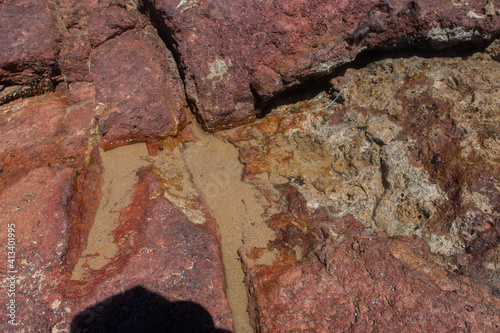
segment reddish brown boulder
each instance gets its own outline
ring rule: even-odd
[[[22,0],[8,0],[0,2],[0,46],[0,83],[15,84],[25,83],[36,77],[53,69],[57,66],[59,33],[57,29],[56,13],[54,4],[50,1],[44,0],[40,1]]]
[[[86,83],[72,86],[69,93],[52,93],[27,99],[15,101],[0,108],[0,128],[2,132],[0,143],[1,168],[0,178],[4,184],[13,178],[39,166],[79,166],[85,157],[87,152],[89,133],[94,115],[94,86]]]
[[[66,106],[63,100],[55,94],[50,94],[39,97],[37,97],[26,100],[19,100],[1,108],[2,114],[0,126],[2,129],[2,141],[0,147],[0,153],[2,157],[1,167],[3,171],[3,176],[8,176],[50,163],[57,163],[58,152],[62,149],[62,138],[64,135],[64,121]]]
[[[92,9],[98,7],[97,1],[93,0],[91,1],[81,2],[69,0],[57,0],[59,14],[61,17],[61,47],[58,62],[62,78],[67,84],[77,81],[82,82],[91,82],[92,80],[88,66],[91,50],[89,35],[89,16]]]
[[[184,113],[187,107],[182,82],[179,78],[175,62],[171,54],[152,28],[148,27],[141,30],[132,30],[106,42],[98,47],[92,54],[91,70],[96,87],[96,100],[99,112],[99,125],[102,137],[101,145],[107,149],[128,143],[135,142],[153,140],[171,135],[175,135],[184,122]]]
[[[99,174],[93,174],[90,166],[79,171],[90,175],[87,180],[80,181],[77,187],[73,187],[75,170],[70,168],[41,167],[30,172],[16,183],[0,191],[2,220],[15,225],[15,246],[16,258],[13,267],[17,288],[13,297],[3,293],[0,298],[3,304],[15,299],[17,329],[40,332],[54,330],[68,330],[74,317],[81,315],[72,323],[72,329],[89,329],[97,331],[111,324],[98,319],[108,311],[114,297],[128,290],[148,290],[149,295],[139,294],[121,301],[122,306],[131,307],[139,301],[162,309],[161,304],[169,304],[167,308],[176,313],[157,314],[151,309],[153,316],[149,318],[139,318],[145,323],[155,323],[174,328],[186,323],[186,315],[203,315],[202,322],[206,329],[215,328],[231,329],[232,323],[231,314],[224,295],[225,283],[215,229],[215,221],[211,218],[201,226],[193,223],[177,208],[159,193],[163,191],[160,179],[152,173],[153,168],[141,170],[132,204],[121,212],[118,226],[110,235],[120,250],[102,268],[93,269],[88,265],[78,265],[79,261],[104,255],[97,253],[82,257],[85,244],[91,242],[88,230],[103,222],[82,219],[92,216],[86,213],[96,210],[99,201],[95,186],[99,181]],[[5,279],[8,269],[6,259],[2,264],[1,280],[4,288],[10,284]],[[6,224],[0,231],[0,237],[6,240],[9,232]],[[141,310],[133,314],[138,317],[145,314]],[[95,196],[93,202],[86,195]],[[109,235],[101,235],[103,239]]]
[[[9,331],[17,331],[23,328],[27,331],[47,332],[57,319],[57,315],[51,310],[50,305],[41,306],[40,300],[46,300],[50,298],[60,278],[59,271],[68,247],[69,232],[70,228],[67,212],[67,204],[72,194],[73,169],[69,168],[48,167],[44,166],[33,170],[28,173],[16,183],[0,190],[2,227],[0,234],[3,243],[7,245],[7,239],[11,240],[13,247],[9,249],[13,254],[13,262],[8,262],[6,257],[2,262],[0,275],[3,290],[12,290],[12,294],[3,293],[0,297],[2,304],[14,303],[14,317],[8,318],[15,321],[16,325],[4,323],[3,327]],[[5,280],[6,276],[12,280]],[[15,287],[11,286],[14,281]]]
[[[126,31],[140,26],[144,26],[145,21],[132,4],[119,1],[115,1],[99,2],[94,0],[84,2],[86,3],[70,0],[58,0],[58,8],[64,28],[61,27],[62,34],[61,49],[59,60],[59,64],[64,81],[68,83],[76,81],[82,81],[91,82],[92,78],[89,71],[89,63],[92,50],[107,40],[115,37]]]
[[[102,145],[107,149],[129,143],[159,139],[176,134],[179,126],[184,125],[184,113],[187,108],[183,85],[177,71],[177,66],[170,52],[143,15],[139,13],[133,4],[118,1],[102,3],[93,1],[83,4],[73,1],[60,1],[58,9],[61,14],[64,25],[59,62],[62,78],[66,83],[81,82],[94,82],[96,86],[96,102],[100,116],[100,131],[103,136]]]
[[[363,225],[350,216],[343,218],[329,218],[326,210],[308,211],[302,197],[291,187],[285,187],[285,193],[290,206],[289,217],[275,217],[270,224],[276,226],[279,219],[279,237],[273,246],[281,249],[282,257],[271,265],[265,266],[251,264],[252,260],[243,255],[247,272],[246,279],[251,300],[250,311],[256,332],[290,332],[294,331],[341,332],[349,330],[357,332],[380,331],[395,332],[409,329],[419,331],[452,331],[456,330],[490,332],[499,331],[500,301],[489,289],[473,280],[446,270],[436,263],[439,259],[430,252],[429,248],[422,239],[417,236],[389,238],[384,234],[367,234]],[[304,247],[313,240],[316,259],[293,260],[295,252],[280,242],[292,240]]]
[[[117,36],[128,30],[133,29],[137,25],[139,18],[139,13],[133,9],[128,10],[122,3],[122,6],[117,5],[106,7],[108,8],[97,7],[93,9],[89,16],[88,30],[91,47],[94,49],[107,40]]]
[[[142,0],[142,7],[145,12],[150,12],[166,39],[172,39],[184,74],[187,94],[194,102],[198,114],[205,128],[211,130],[216,130],[250,121],[257,116],[256,105],[267,100],[286,87],[291,87],[305,81],[330,74],[341,65],[351,61],[362,51],[378,48],[390,48],[424,46],[442,48],[466,41],[478,41],[491,39],[499,32],[500,16],[484,15],[487,0],[480,0],[454,4],[448,1],[353,1],[331,2],[277,1],[270,2],[252,1],[156,1]]]

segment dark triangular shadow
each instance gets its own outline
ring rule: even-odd
[[[73,320],[71,324],[71,333],[164,333],[193,333],[197,332],[224,333],[231,333],[228,331],[215,328],[211,315],[199,304],[187,301],[171,302],[160,295],[149,291],[141,286],[137,286],[120,294],[113,296],[98,304],[79,313]]]

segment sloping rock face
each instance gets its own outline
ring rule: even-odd
[[[12,1],[8,0],[0,2],[0,35],[2,47],[0,51],[0,81],[15,84],[24,83],[56,67],[58,59],[60,32],[57,25],[57,11],[52,1]]]
[[[394,48],[426,45],[435,48],[442,48],[464,41],[477,41],[494,37],[499,31],[500,20],[496,13],[485,15],[486,0],[465,2],[435,1],[295,1],[264,2],[260,1],[199,1],[141,0],[143,10],[151,12],[159,27],[160,31],[172,39],[184,75],[187,92],[204,127],[210,130],[219,129],[253,120],[259,114],[255,106],[264,103],[281,91],[302,82],[330,74],[339,66],[351,61],[362,51],[377,48]]]
[[[0,56],[0,105],[19,98],[43,94],[51,91],[59,83],[67,85],[92,82],[96,88],[95,115],[99,120],[99,129],[103,137],[100,145],[107,149],[130,143],[152,141],[176,134],[186,123],[185,116],[187,109],[183,83],[180,78],[174,58],[145,16],[138,12],[134,3],[118,1],[102,3],[98,0],[84,3],[63,0],[54,2],[45,1],[37,2],[1,2],[0,6],[3,46]]]
[[[325,213],[312,211],[308,220],[298,219],[291,220],[314,233],[322,228],[324,240],[323,246],[318,252],[319,261],[285,262],[271,266],[249,268],[247,279],[250,286],[253,313],[257,332],[289,332],[293,331],[336,332],[353,331],[362,332],[383,330],[389,332],[411,330],[427,332],[460,330],[469,331],[495,332],[499,327],[496,319],[500,311],[498,298],[490,294],[488,288],[462,276],[448,272],[434,262],[428,248],[419,238],[413,237],[388,238],[385,234],[367,234],[361,224],[352,217],[325,220]],[[289,224],[281,229],[284,235],[290,228]]]
[[[242,260],[249,300],[248,315],[256,332],[428,331],[500,332],[500,185],[499,44],[500,26],[500,4],[494,0],[446,1],[317,1],[89,0],[0,0],[0,235],[6,256],[0,262],[0,296],[9,332],[162,331],[228,332],[234,327],[226,287],[216,216],[233,209],[227,221],[240,226],[242,249],[227,254],[235,262]],[[234,145],[212,172],[193,154],[218,139]],[[200,144],[191,111],[206,130],[224,130]],[[239,191],[214,192],[238,177],[243,164]],[[248,196],[210,207],[208,203],[244,191]],[[454,57],[449,49],[436,58],[435,50],[466,47],[475,49]],[[386,52],[386,58],[367,61],[372,51]],[[240,234],[232,234],[229,239],[239,244]],[[244,308],[234,319],[247,317]]]
[[[101,145],[107,149],[127,143],[139,142],[154,138],[160,138],[177,134],[178,128],[184,125],[183,112],[186,108],[184,89],[179,77],[175,62],[167,49],[152,27],[139,30],[130,30],[113,39],[106,42],[93,51],[90,69],[96,86],[96,102],[99,106],[100,116],[99,126],[101,131],[102,137]]]
[[[497,200],[500,190],[497,125],[500,102],[497,96],[500,66],[487,55],[478,53],[468,58],[426,59],[417,57],[380,60],[360,69],[348,69],[345,74],[332,80],[333,93],[322,92],[308,100],[277,107],[259,123],[241,127],[226,134],[226,138],[240,149],[240,157],[245,165],[245,179],[265,193],[278,205],[283,205],[282,212],[274,215],[266,223],[276,231],[276,240],[256,256],[256,250],[244,247],[241,251],[251,302],[250,309],[256,331],[398,331],[407,329],[423,331],[450,331],[457,330],[494,332],[498,330],[499,293],[499,209]],[[277,252],[276,260],[261,266],[259,259],[265,252]]]
[[[132,315],[141,319],[120,331],[132,332],[140,322],[152,329],[180,329],[191,315],[203,319],[199,324],[189,326],[209,332],[224,332],[232,327],[231,314],[224,294],[225,283],[214,219],[194,187],[184,186],[191,194],[180,209],[168,199],[169,178],[161,178],[161,171],[172,175],[172,170],[163,166],[157,170],[154,166],[155,160],[143,161],[136,153],[142,153],[144,159],[149,158],[145,144],[141,150],[131,145],[132,154],[116,149],[113,156],[98,150],[98,143],[91,134],[95,126],[93,102],[95,94],[93,86],[85,85],[68,95],[53,93],[14,102],[0,108],[3,134],[1,148],[2,164],[0,198],[2,227],[0,237],[10,241],[9,254],[1,264],[1,286],[7,291],[0,296],[2,304],[14,304],[9,323],[5,324],[9,331],[52,332],[73,332],[113,330],[120,327],[101,318],[110,311],[120,293],[131,294],[119,302],[119,308],[135,308]],[[164,304],[169,312],[154,316],[142,308],[140,304],[150,304],[159,311]],[[196,220],[183,212],[187,203],[201,217]]]

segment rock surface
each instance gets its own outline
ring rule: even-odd
[[[305,221],[303,216],[290,216],[290,222],[310,229],[310,233],[322,232],[324,236],[323,247],[317,251],[319,261],[313,262],[309,260],[281,263],[265,267],[249,266],[247,277],[252,301],[251,308],[256,330],[260,332],[290,332],[294,331],[341,332],[349,330],[361,332],[384,330],[389,332],[404,331],[408,329],[425,332],[462,330],[467,331],[496,332],[499,328],[499,299],[489,293],[489,289],[463,276],[448,272],[433,261],[428,247],[418,237],[405,237],[389,238],[383,234],[367,234],[361,224],[350,216],[339,219],[325,219],[324,211],[306,212],[310,214]],[[283,239],[289,236],[290,224],[280,229]],[[292,196],[295,201],[301,197]],[[299,201],[290,205],[300,205]]]
[[[460,58],[399,58],[376,61],[361,69],[351,69],[331,81],[333,92],[324,91],[305,100],[276,107],[262,121],[223,133],[224,137],[240,149],[240,160],[245,164],[244,178],[281,207],[282,213],[274,214],[266,223],[276,231],[276,239],[263,249],[244,247],[241,251],[250,296],[252,321],[256,331],[339,331],[404,330],[407,326],[420,331],[461,329],[494,332],[498,330],[498,295],[500,277],[498,267],[499,221],[498,134],[496,130],[500,101],[497,96],[500,68],[487,54],[476,54],[464,60]],[[262,265],[260,256],[279,250],[275,260]]]
[[[107,149],[126,143],[146,141],[177,134],[178,129],[183,126],[187,106],[182,82],[179,77],[174,59],[153,29],[149,27],[141,30],[130,30],[113,39],[103,43],[92,54],[90,68],[96,87],[96,100],[99,112],[99,126],[102,137],[101,145]]]
[[[98,149],[95,115],[95,93],[93,84],[73,82],[68,90],[15,101],[0,107],[2,137],[0,152],[2,157],[0,198],[2,227],[0,237],[6,241],[10,237],[15,239],[13,263],[3,260],[0,267],[1,287],[6,290],[13,289],[15,294],[2,293],[0,301],[5,304],[16,300],[16,326],[7,325],[11,331],[56,332],[76,332],[85,328],[95,331],[106,329],[108,322],[97,319],[112,310],[114,300],[124,293],[132,293],[121,303],[130,307],[143,304],[159,307],[164,305],[175,314],[148,318],[147,324],[178,329],[186,324],[187,316],[197,316],[205,331],[225,332],[232,327],[232,319],[225,295],[225,283],[214,219],[194,185],[187,189],[191,193],[178,208],[168,198],[180,198],[170,190],[173,170],[161,165],[157,170],[143,143],[144,156],[129,156],[118,148],[108,153]],[[182,213],[191,209],[199,211],[195,215]],[[147,315],[136,308],[133,316]],[[14,289],[7,278],[14,276]],[[137,152],[136,146],[129,146],[133,153]]]
[[[289,1],[233,1],[229,2],[211,1],[159,1],[141,0],[143,11],[150,12],[162,34],[173,40],[185,78],[186,90],[204,127],[210,130],[220,129],[253,120],[259,114],[255,106],[264,103],[281,91],[302,82],[330,74],[338,67],[353,60],[360,52],[377,48],[391,48],[421,46],[442,48],[466,41],[479,41],[492,38],[499,33],[500,19],[498,15],[484,15],[488,1],[484,0],[463,2],[437,1],[361,1],[348,0],[339,2]]]
[[[56,9],[53,3],[47,0],[38,1],[24,0],[19,1],[9,0],[0,2],[0,42],[2,46],[0,50],[0,84],[18,84],[25,83],[32,79],[53,69],[57,66],[59,46],[59,34]]]
[[[154,332],[166,327],[172,331],[252,332],[248,316],[255,331],[467,331],[498,332],[500,312],[500,98],[499,41],[486,45],[500,34],[500,4],[493,0],[450,1],[250,1],[90,0],[20,1],[0,0],[0,215],[2,245],[15,238],[15,260],[0,262],[0,283],[3,290],[15,288],[15,297],[2,292],[0,303],[16,302],[16,332],[137,331],[139,326]],[[213,135],[196,128],[189,107],[206,130],[214,131],[239,126]],[[246,289],[250,300],[246,314]]]

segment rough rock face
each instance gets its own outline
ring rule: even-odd
[[[349,329],[364,331],[379,329],[394,331],[409,327],[422,331],[460,329],[493,332],[497,330],[499,275],[498,265],[499,223],[498,133],[497,127],[500,102],[497,96],[500,66],[486,54],[477,54],[465,60],[458,58],[403,58],[380,60],[360,69],[348,69],[345,74],[332,80],[332,93],[322,92],[303,101],[278,106],[261,121],[221,134],[240,149],[240,158],[245,165],[244,179],[259,189],[276,204],[284,207],[266,223],[276,231],[276,240],[263,249],[245,248],[241,250],[252,304],[250,308],[255,329],[259,331],[343,331]],[[276,250],[280,253],[273,262],[261,265],[259,257]]]
[[[178,329],[186,325],[188,316],[195,316],[201,320],[194,329],[222,332],[232,327],[231,314],[224,294],[225,286],[215,223],[201,196],[191,187],[190,197],[178,208],[169,199],[168,189],[172,170],[165,166],[153,167],[154,160],[135,162],[117,149],[111,158],[98,148],[95,126],[95,92],[93,83],[71,83],[71,89],[15,101],[0,107],[2,140],[0,146],[1,161],[0,218],[2,225],[0,236],[5,241],[15,233],[15,258],[10,269],[8,260],[1,262],[1,289],[8,290],[11,285],[7,277],[15,276],[14,297],[2,292],[0,300],[3,304],[16,300],[16,326],[8,326],[16,331],[45,332],[78,332],[85,328],[95,331],[106,329],[110,322],[99,319],[112,310],[114,302],[123,293],[130,295],[119,303],[136,309],[133,316],[147,316],[145,326]],[[150,304],[154,307],[166,306],[169,312],[165,315],[151,317],[151,313],[141,312],[141,304]],[[190,208],[198,212],[200,220],[182,212]],[[120,189],[130,180],[130,188],[126,188],[124,195]],[[121,171],[122,165],[127,165],[126,172]]]
[[[0,148],[1,164],[0,164],[2,184],[4,186],[17,176],[26,173],[32,169],[46,165],[57,167],[65,166],[78,167],[85,158],[89,145],[89,136],[90,130],[93,125],[94,89],[92,84],[75,85],[71,91],[63,94],[52,93],[28,99],[16,101],[0,108],[2,137]]]
[[[97,300],[105,300],[121,291],[126,291],[138,286],[158,294],[168,301],[190,301],[204,308],[207,315],[212,321],[207,329],[218,327],[230,329],[233,324],[224,294],[225,287],[217,240],[214,234],[213,220],[203,225],[194,224],[177,208],[163,196],[160,179],[152,173],[153,168],[140,170],[135,194],[130,207],[121,213],[119,226],[113,232],[114,243],[119,247],[118,253],[98,271],[90,269],[84,265],[81,272],[74,271],[66,286],[67,297],[61,307],[68,306],[74,310],[70,304],[76,304],[80,307],[87,308],[95,304]],[[89,323],[85,320],[76,320],[72,328],[96,330],[103,329],[108,323],[98,320]],[[162,329],[177,328],[177,319],[164,314],[156,314],[163,317],[165,321]],[[94,314],[99,318],[100,314],[98,309],[92,309],[80,315],[85,318]],[[68,322],[59,323],[63,328]],[[97,254],[104,258],[107,254]],[[142,316],[141,310],[136,315]],[[107,310],[105,305],[102,313]],[[94,259],[90,254],[88,259]]]
[[[0,83],[18,84],[24,83],[35,77],[51,70],[57,65],[59,47],[58,42],[60,33],[57,27],[56,11],[53,3],[47,0],[37,1],[26,0],[18,1],[7,0],[0,3],[0,42],[2,46],[0,50]]]
[[[487,288],[468,278],[448,272],[433,261],[428,247],[418,237],[405,237],[389,238],[383,234],[367,234],[361,224],[350,216],[339,219],[328,219],[324,211],[311,211],[305,210],[301,216],[289,216],[289,225],[283,225],[280,229],[283,238],[288,237],[293,224],[309,229],[309,233],[318,233],[320,227],[324,236],[323,247],[317,251],[319,262],[289,260],[282,263],[264,267],[248,266],[247,280],[250,286],[252,315],[258,332],[290,332],[294,331],[335,332],[353,331],[362,332],[383,330],[389,332],[404,331],[408,329],[418,331],[452,331],[456,330],[494,332],[500,328],[497,319],[500,313],[500,303],[498,298],[490,294]],[[290,205],[301,205],[299,195],[289,195]]]
[[[100,120],[99,127],[103,137],[102,146],[107,149],[129,143],[156,140],[174,134],[185,125],[185,115],[187,106],[183,84],[179,76],[174,58],[145,16],[138,12],[134,3],[118,1],[110,2],[91,1],[85,4],[73,1],[60,0],[55,3],[45,1],[33,3],[26,1],[13,3],[9,1],[1,4],[3,49],[0,55],[0,105],[19,98],[43,94],[53,90],[53,86],[63,81],[67,84],[93,82],[96,89],[96,98],[95,102]],[[31,18],[32,13],[37,13],[36,17]]]
[[[239,147],[245,168],[247,178],[269,178],[271,185],[286,182],[294,183],[306,197],[310,207],[330,206],[338,217],[351,214],[363,222],[370,230],[380,226],[390,235],[412,233],[422,228],[427,220],[435,214],[438,205],[443,202],[446,195],[436,184],[431,183],[426,172],[410,164],[410,157],[404,143],[396,138],[401,128],[383,115],[374,115],[355,109],[337,107],[333,112],[327,110],[269,115],[265,122],[236,129],[236,134],[228,138]],[[322,94],[322,102],[327,99],[326,94]]]
[[[500,35],[500,5],[496,0],[444,1],[241,1],[164,0],[54,1],[0,0],[0,240],[14,242],[15,259],[0,262],[0,287],[16,294],[0,293],[0,304],[16,301],[16,331],[53,332],[161,330],[227,332],[233,325],[220,247],[230,239],[231,250],[224,249],[236,267],[242,259],[249,299],[249,316],[255,331],[289,332],[294,331],[499,331],[500,303],[500,96],[499,41],[486,45]],[[201,134],[185,126],[193,120],[188,105],[205,129],[216,131],[240,125],[201,142]],[[232,149],[205,165],[196,158],[216,151],[204,145],[220,140]],[[218,228],[225,211],[227,223],[242,226],[221,243]],[[473,47],[479,52],[462,52],[458,58],[448,49],[437,59],[435,49]],[[383,59],[369,59],[373,51],[386,52]],[[244,303],[234,320],[246,319]],[[230,185],[239,186],[239,191],[218,191]],[[245,244],[237,254],[233,244]]]
[[[258,113],[255,106],[265,102],[286,88],[305,81],[330,74],[339,66],[352,60],[362,51],[377,48],[392,48],[425,45],[440,49],[464,41],[477,41],[490,38],[499,33],[500,20],[496,13],[485,15],[488,0],[463,2],[437,1],[321,1],[275,1],[269,2],[240,0],[228,2],[218,1],[198,1],[142,0],[143,10],[151,12],[161,32],[173,40],[183,70],[188,97],[193,101],[197,113],[206,129],[214,130],[254,120]]]
[[[102,137],[101,145],[106,149],[125,143],[144,141],[176,134],[179,127],[183,126],[186,109],[185,95],[182,83],[178,75],[176,65],[170,53],[151,27],[139,30],[130,30],[100,45],[92,54],[90,68],[96,87],[96,102],[99,106],[99,126]]]
[[[15,225],[16,234],[20,238],[15,248],[20,249],[15,267],[22,279],[16,294],[20,327],[28,331],[66,331],[74,314],[123,291],[139,286],[156,293],[167,300],[189,300],[205,308],[208,318],[213,318],[212,326],[231,328],[230,313],[224,298],[224,285],[217,242],[213,229],[194,224],[165,198],[159,197],[149,200],[153,192],[162,191],[157,177],[147,170],[141,171],[135,195],[131,206],[122,213],[119,226],[113,233],[115,243],[120,246],[120,251],[101,269],[84,268],[78,271],[77,259],[80,245],[69,233],[78,233],[85,221],[71,215],[72,180],[73,170],[67,167],[58,172],[45,167],[34,170],[14,185],[2,191],[3,220]],[[87,320],[74,323],[72,329],[102,330],[107,323],[89,320],[104,312],[105,308],[81,315]],[[165,325],[175,327],[177,320],[167,316]],[[8,303],[7,295],[2,295],[2,302]],[[2,274],[5,278],[6,267],[2,264]],[[184,236],[172,239],[171,234]],[[95,252],[93,258],[103,255]],[[2,230],[2,237],[6,237],[6,231]],[[86,226],[92,227],[88,220]],[[103,223],[97,220],[93,223]]]

